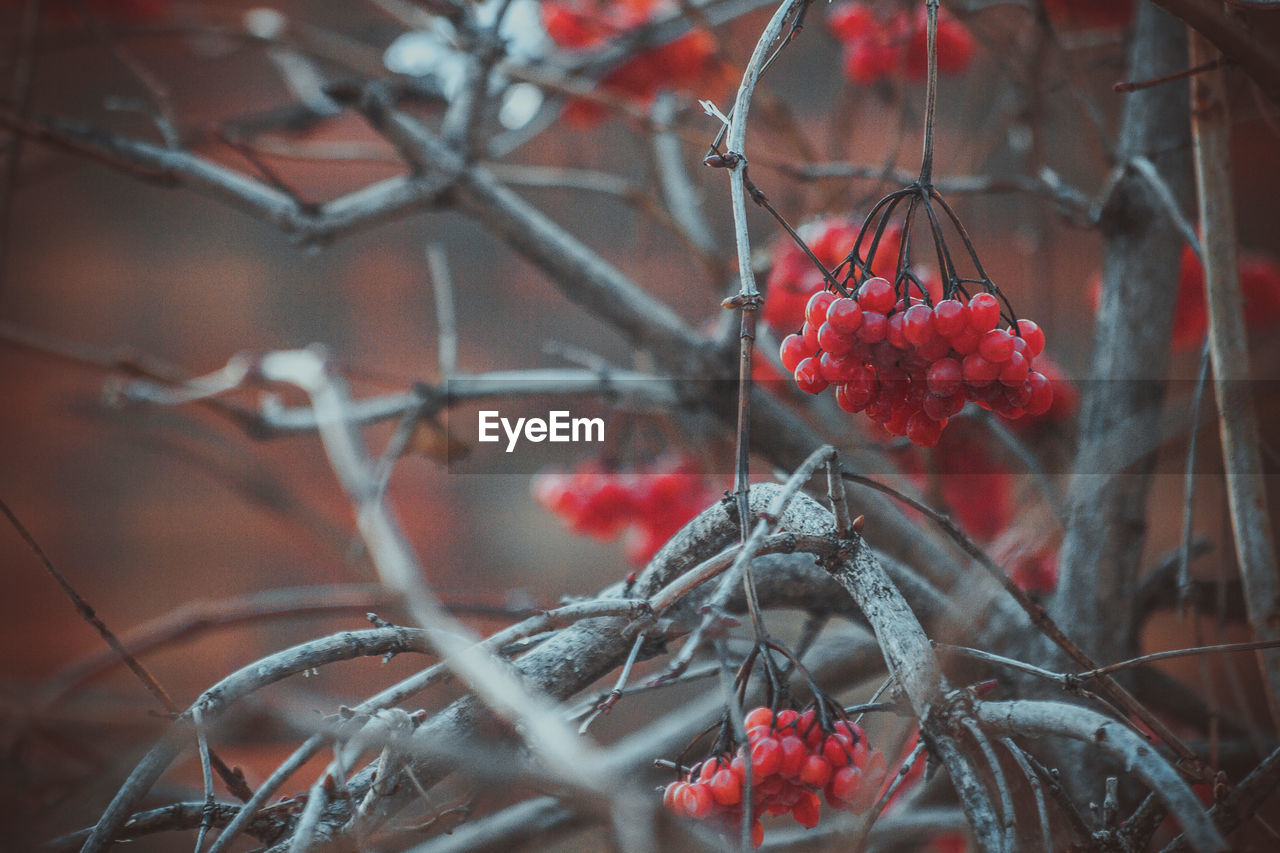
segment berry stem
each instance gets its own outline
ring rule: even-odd
[[[926,96],[922,161],[919,180],[920,186],[927,188],[931,187],[934,146],[933,136],[936,107],[937,67],[937,25],[939,0],[926,0],[927,26],[927,63]]]

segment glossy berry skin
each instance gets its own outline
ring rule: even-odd
[[[813,394],[819,394],[828,387],[829,383],[822,376],[819,361],[811,356],[802,360],[794,372],[795,380],[798,388],[806,393]]]
[[[866,280],[860,287],[857,294],[857,300],[863,311],[870,311],[886,315],[894,306],[896,299],[893,286],[888,280],[878,277],[874,277]]]
[[[813,354],[806,344],[803,337],[797,334],[790,334],[781,342],[779,355],[783,365],[786,370],[793,372],[800,362],[805,358]]]
[[[1000,309],[998,300],[992,294],[983,292],[975,295],[969,302],[969,312],[968,325],[971,330],[978,332],[986,332],[993,329],[999,320]]]
[[[843,334],[851,335],[856,332],[861,325],[863,319],[862,310],[858,302],[850,298],[841,298],[833,301],[827,309],[826,322]]]

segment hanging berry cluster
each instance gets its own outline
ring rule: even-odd
[[[823,290],[809,299],[802,333],[789,335],[781,344],[781,359],[802,391],[815,395],[834,384],[838,406],[851,413],[863,412],[893,435],[904,435],[919,446],[935,446],[948,422],[969,400],[1009,419],[1044,413],[1052,403],[1053,389],[1044,375],[1032,369],[1034,358],[1044,350],[1044,334],[1032,320],[1019,320],[1015,331],[999,328],[1000,306],[993,294],[982,292],[969,299],[951,297],[931,306],[921,297],[898,298],[890,281],[876,276],[865,281],[851,298]]]
[[[672,41],[644,49],[608,72],[599,82],[604,92],[646,104],[661,89],[690,89],[705,85],[720,73],[721,67],[716,57],[715,39],[708,30],[695,29]],[[640,0],[636,2],[594,2],[586,0],[548,0],[540,5],[544,27],[549,37],[562,49],[576,51],[595,50],[649,22],[675,5],[655,0]],[[597,102],[573,97],[566,106],[564,117],[567,122],[581,126],[594,125],[604,117],[604,108]]]
[[[585,462],[571,473],[553,471],[540,473],[534,478],[532,489],[537,501],[564,521],[574,533],[606,541],[625,535],[628,558],[636,565],[644,565],[671,536],[701,511],[721,497],[709,486],[697,463],[685,456],[667,455],[648,466],[628,469],[608,468],[596,461]]]
[[[760,318],[776,329],[798,328],[804,319],[805,308],[811,296],[825,287],[823,271],[815,266],[807,254],[787,235],[783,235],[771,249],[772,263],[766,280],[767,296]],[[829,216],[802,224],[797,233],[824,268],[836,268],[854,248],[860,229],[859,223],[843,216]],[[892,259],[897,257],[901,229],[891,225],[881,239],[879,256],[885,259],[884,273],[892,275]]]
[[[896,76],[915,81],[924,81],[927,71],[927,17],[923,4],[913,4],[913,8],[884,13],[873,10],[868,3],[848,2],[834,7],[828,15],[826,24],[843,45],[843,70],[848,79],[856,84],[869,85],[883,79]],[[973,58],[975,49],[973,36],[960,22],[944,10],[940,10],[937,29],[937,55],[939,72],[946,74],[960,74],[967,69]]]
[[[849,720],[838,720],[825,728],[823,717],[812,708],[801,712],[758,707],[745,714],[746,746],[707,758],[665,788],[663,806],[680,815],[712,821],[728,834],[734,833],[742,821],[747,777],[751,780],[750,811],[753,844],[759,846],[763,839],[762,815],[780,816],[790,813],[799,824],[811,829],[820,821],[821,793],[831,808],[860,813],[870,808],[879,796],[886,776],[886,763],[883,753],[869,746],[862,728]]]

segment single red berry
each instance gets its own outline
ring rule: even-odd
[[[806,760],[800,772],[800,778],[804,783],[818,787],[824,787],[832,774],[832,765],[821,755],[811,753]]]
[[[916,411],[907,421],[905,427],[905,433],[909,440],[918,446],[927,447],[936,446],[946,425],[947,420],[936,420],[923,411]]]
[[[969,313],[968,325],[970,329],[979,332],[985,332],[993,329],[999,320],[1000,309],[998,300],[990,293],[982,292],[972,297],[968,305]]]
[[[788,707],[775,715],[774,726],[778,729],[782,729],[793,726],[800,713]]]
[[[726,767],[718,771],[711,780],[708,787],[715,803],[721,806],[732,806],[741,802],[742,787],[741,780],[730,769]]]
[[[857,331],[862,322],[862,309],[857,301],[851,298],[838,298],[827,308],[827,322],[841,332],[850,335]]]
[[[896,301],[896,295],[892,284],[886,279],[879,277],[874,277],[866,280],[857,291],[857,300],[863,312],[870,311],[886,315],[893,307]]]
[[[664,791],[663,806],[672,811],[678,811],[682,809],[682,794],[688,783],[681,781],[676,781],[669,784]]]
[[[935,421],[943,421],[957,414],[962,410],[965,403],[964,395],[960,393],[947,396],[940,396],[932,394],[926,395],[922,403],[922,411]]]
[[[816,354],[820,348],[817,336],[819,326],[810,324],[806,321],[802,327],[801,334],[807,355],[811,355]]]
[[[702,783],[688,784],[681,794],[680,802],[685,813],[689,816],[695,818],[701,818],[710,814],[714,805],[714,800],[708,785]]]
[[[887,319],[885,339],[894,347],[899,350],[906,350],[909,345],[905,336],[905,315],[900,311],[890,315]]]
[[[1027,343],[1029,355],[1033,358],[1043,352],[1046,342],[1044,332],[1035,322],[1028,319],[1019,319],[1017,325],[1020,336]]]
[[[853,351],[857,340],[851,335],[843,333],[834,328],[830,322],[825,322],[818,328],[818,341],[821,349],[834,355],[843,355]]]
[[[836,294],[823,290],[813,294],[806,305],[805,314],[806,321],[816,328],[826,321],[828,306],[837,299]]]
[[[760,821],[758,820],[753,822],[751,830],[751,839],[753,847],[760,847],[763,843],[763,838],[764,832],[763,827]]]
[[[1010,356],[1014,351],[1014,337],[1008,331],[1001,329],[993,329],[984,333],[979,343],[978,353],[988,361],[994,363],[1002,363],[1008,360]]]
[[[836,396],[837,404],[844,410],[852,414],[860,413],[874,399],[878,390],[878,386],[872,372],[864,366],[859,365],[857,369],[858,375],[855,379],[837,387]]]
[[[856,334],[859,339],[869,344],[875,343],[885,339],[888,325],[888,319],[884,313],[876,312],[863,307],[862,323]]]
[[[884,421],[882,425],[889,434],[895,436],[903,436],[907,434],[909,421],[915,412],[907,405],[900,403],[895,403],[888,419]]]
[[[1027,415],[1042,415],[1052,406],[1054,395],[1053,387],[1048,378],[1036,371],[1030,371],[1026,380],[1030,385],[1030,398],[1025,406]]]
[[[791,810],[796,821],[806,828],[813,828],[818,824],[820,816],[820,802],[816,794],[810,791],[805,791],[800,794]]]
[[[926,376],[926,382],[929,391],[938,396],[949,396],[960,390],[963,380],[962,365],[953,358],[946,358],[934,362],[928,369]]]
[[[1029,360],[1021,353],[1015,350],[1001,367],[999,381],[1003,384],[1009,386],[1021,385],[1028,375],[1029,367]]]
[[[999,373],[999,366],[984,358],[979,354],[975,353],[966,356],[962,364],[962,372],[965,384],[975,388],[980,388],[990,384],[995,381]],[[799,377],[799,368],[797,368],[797,377]]]
[[[828,786],[828,791],[831,797],[846,802],[852,799],[858,792],[862,779],[861,771],[858,767],[850,765],[842,768],[835,772]]]
[[[829,383],[821,376],[819,360],[812,357],[806,357],[795,369],[794,374],[797,387],[806,393],[813,394],[818,394],[825,390]]]
[[[779,352],[782,363],[786,370],[793,372],[802,359],[814,354],[816,350],[811,350],[806,346],[804,338],[800,335],[790,334],[782,341]]]
[[[822,745],[822,754],[834,768],[840,768],[850,763],[851,757],[851,746],[846,736],[833,734],[827,736]]]
[[[772,737],[765,737],[751,747],[752,776],[754,782],[757,778],[757,774],[761,780],[776,773],[784,757],[778,740]]]
[[[955,299],[947,299],[938,302],[933,311],[934,326],[937,332],[944,337],[951,338],[965,330],[968,325],[969,309],[965,304]]]
[[[795,735],[785,735],[779,742],[782,753],[782,759],[778,771],[781,776],[788,778],[794,778],[799,775],[809,754],[805,742],[799,737]]]
[[[819,367],[822,377],[829,383],[839,385],[853,380],[862,368],[861,364],[853,358],[846,356],[834,356],[828,352],[823,352],[819,359]]]
[[[904,334],[908,342],[920,346],[936,335],[934,324],[934,310],[926,305],[918,304],[906,309]]]

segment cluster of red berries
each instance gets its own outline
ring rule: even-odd
[[[685,457],[670,455],[661,458],[650,466],[627,470],[609,469],[595,461],[582,464],[574,472],[543,472],[535,477],[532,488],[537,501],[564,521],[574,533],[608,541],[625,534],[628,558],[637,565],[643,565],[684,525],[720,496],[710,488],[697,464]]]
[[[814,708],[800,713],[790,708],[776,712],[762,706],[747,713],[744,721],[747,738],[747,747],[708,759],[665,788],[663,806],[678,814],[717,822],[726,832],[733,833],[742,820],[747,776],[751,781],[750,815],[754,845],[759,846],[764,838],[760,815],[780,816],[790,813],[797,822],[809,829],[817,825],[820,817],[820,792],[832,808],[860,813],[871,807],[881,792],[886,774],[884,753],[869,747],[861,727],[849,721],[838,721],[826,732]]]
[[[715,40],[710,32],[696,29],[670,42],[642,50],[606,74],[598,84],[605,92],[643,103],[648,102],[660,89],[685,89],[697,87],[721,69],[715,54]],[[548,35],[560,48],[574,51],[593,50],[644,24],[668,7],[660,0],[626,0],[605,3],[586,0],[550,0],[541,4],[542,21]],[[575,97],[566,106],[564,117],[568,123],[584,126],[595,124],[605,116],[604,108],[599,103]]]
[[[776,329],[798,328],[804,319],[805,307],[812,295],[827,286],[823,274],[790,235],[782,234],[772,248],[772,264],[766,280],[766,298],[760,317]],[[831,216],[805,223],[799,227],[798,233],[817,259],[829,270],[838,267],[855,247],[861,225],[843,217]],[[893,264],[898,258],[902,227],[895,224],[886,228],[877,246],[873,271],[891,275],[889,267],[881,267],[881,263]]]
[[[876,276],[864,281],[852,299],[824,290],[810,297],[801,333],[783,339],[780,356],[801,390],[814,395],[835,384],[837,404],[850,413],[864,412],[892,435],[904,435],[917,445],[932,447],[937,443],[948,420],[971,401],[1006,418],[1043,414],[1053,402],[1053,389],[1045,375],[1032,369],[1034,358],[1042,353],[1046,338],[1037,324],[1030,320],[1018,320],[1016,330],[998,328],[1001,307],[993,294],[981,292],[966,300],[962,296],[945,299],[932,306],[915,297],[899,298],[891,282]]]
[[[868,85],[894,75],[917,81],[923,80],[927,72],[927,12],[922,4],[885,14],[875,11],[867,3],[851,2],[834,7],[827,17],[828,28],[842,42],[844,51],[843,66],[846,76],[855,83]],[[958,74],[964,72],[972,60],[975,51],[973,35],[944,9],[939,11],[936,43],[939,74]]]

